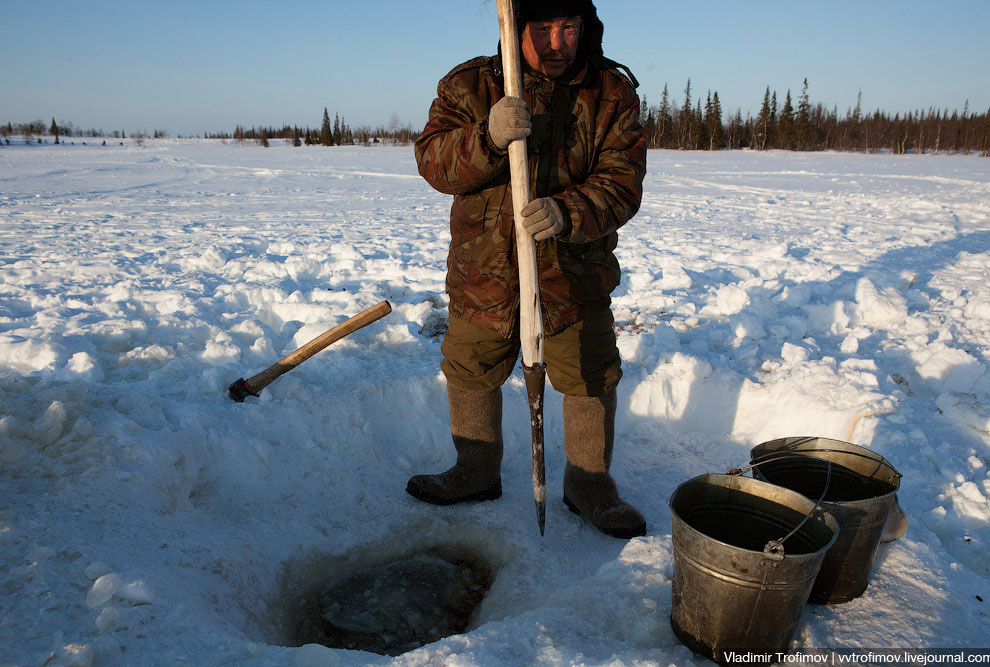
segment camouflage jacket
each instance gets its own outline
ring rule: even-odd
[[[527,72],[523,77],[524,97],[532,112],[533,132],[528,139],[531,198],[553,196],[564,214],[565,228],[560,236],[537,243],[538,276],[545,332],[552,334],[610,305],[610,294],[620,282],[620,269],[613,252],[617,243],[617,230],[639,210],[646,167],[646,146],[639,118],[639,101],[632,83],[606,60],[603,70],[589,64],[569,81],[543,79]],[[458,66],[442,79],[425,128],[414,147],[420,174],[437,190],[454,196],[450,217],[451,238],[446,286],[452,315],[495,330],[508,339],[512,334],[518,315],[519,295],[512,202],[507,153],[499,150],[489,140],[487,120],[491,106],[504,96],[499,57],[480,57]]]

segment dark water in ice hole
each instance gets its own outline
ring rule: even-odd
[[[360,650],[393,656],[465,631],[475,608],[485,596],[493,581],[492,567],[482,556],[461,548],[438,548],[355,572],[329,582],[304,599],[291,611],[292,627],[290,642],[294,645],[317,643],[333,648]]]

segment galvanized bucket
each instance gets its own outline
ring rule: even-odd
[[[887,460],[865,448],[842,441],[812,437],[790,437],[761,444],[751,450],[751,463],[756,477],[814,498],[823,497],[822,507],[836,518],[840,528],[837,540],[827,554],[810,596],[810,602],[817,604],[836,604],[849,601],[861,595],[868,586],[869,577],[886,521],[894,502],[901,476]]]
[[[674,559],[670,623],[678,639],[691,649],[721,664],[733,663],[735,652],[786,653],[827,549],[833,544],[838,529],[836,520],[803,495],[769,483],[741,476],[708,474],[682,483],[670,497]]]

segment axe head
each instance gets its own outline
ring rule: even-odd
[[[239,402],[243,402],[247,396],[259,397],[259,393],[252,389],[244,378],[240,378],[231,385],[228,389],[228,394],[232,400]]]

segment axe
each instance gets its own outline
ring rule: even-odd
[[[228,394],[235,402],[243,402],[248,395],[258,397],[261,390],[283,374],[293,369],[338,340],[380,319],[391,312],[391,306],[387,300],[379,303],[363,311],[330,329],[249,379],[240,378],[228,387]]]

